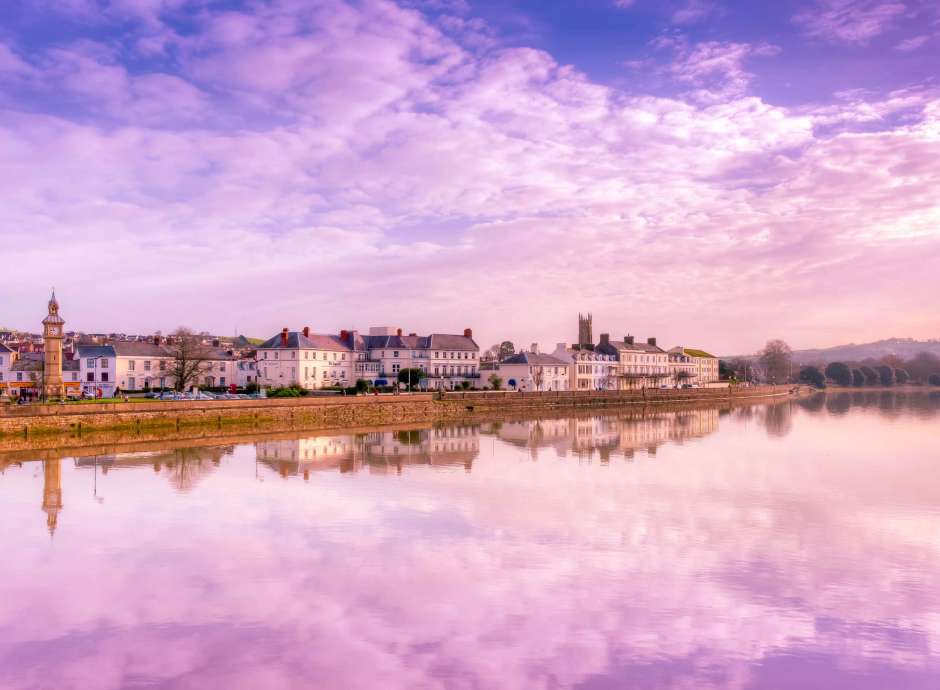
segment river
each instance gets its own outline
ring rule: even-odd
[[[0,689],[112,690],[128,688],[260,690],[328,689],[608,689],[915,690],[940,688],[940,395],[924,393],[837,393],[794,401],[744,407],[556,416],[436,428],[379,429],[355,434],[275,434],[235,442],[138,444],[97,456],[78,449],[0,460]]]

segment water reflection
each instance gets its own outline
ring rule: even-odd
[[[929,396],[853,397],[821,397],[778,406],[643,413],[594,414],[352,434],[273,435],[228,445],[111,453],[8,463],[0,480],[0,547],[8,557],[0,587],[0,688],[111,690],[130,687],[191,688],[601,688],[926,690],[940,686],[940,444],[935,430],[940,401]]]

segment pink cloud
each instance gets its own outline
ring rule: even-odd
[[[836,42],[857,43],[864,43],[886,31],[907,10],[907,6],[900,2],[887,2],[883,0],[817,0],[816,7],[796,14],[794,20],[810,36]]]
[[[2,232],[9,261],[3,294],[14,326],[33,326],[37,260],[52,275],[68,275],[69,325],[90,330],[173,328],[181,322],[226,333],[236,326],[261,336],[297,318],[325,331],[396,319],[412,330],[460,330],[471,325],[483,340],[556,341],[570,332],[570,314],[590,307],[608,328],[647,332],[720,351],[755,350],[769,330],[797,332],[820,300],[801,306],[790,296],[825,288],[836,302],[835,276],[854,288],[857,305],[845,304],[838,331],[851,341],[893,332],[933,336],[936,326],[916,307],[886,310],[885,322],[859,318],[866,306],[881,301],[884,287],[858,278],[858,263],[876,266],[888,246],[893,257],[929,256],[937,251],[935,211],[925,190],[940,183],[935,167],[938,111],[932,91],[914,90],[881,99],[855,93],[833,106],[789,108],[769,104],[749,93],[748,61],[769,57],[773,48],[739,43],[676,43],[670,77],[692,89],[683,96],[653,97],[601,84],[543,51],[524,47],[486,49],[462,45],[460,24],[443,30],[417,12],[385,1],[308,3],[283,0],[257,6],[253,13],[205,13],[193,35],[172,38],[180,68],[172,73],[130,71],[106,47],[84,41],[11,62],[20,81],[73,106],[77,115],[0,110]],[[301,291],[274,309],[258,286],[277,281],[307,281],[315,274],[330,294]],[[111,256],[109,275],[128,289],[102,295],[96,280],[71,270],[92,255]],[[906,291],[925,291],[931,277],[904,270],[894,278]],[[525,318],[511,317],[501,305],[509,294],[528,305]],[[761,316],[756,304],[792,304],[794,309]],[[40,254],[36,233],[56,241],[55,255]],[[695,305],[666,295],[697,294]],[[551,294],[551,314],[540,307]],[[179,309],[199,295],[193,310]]]

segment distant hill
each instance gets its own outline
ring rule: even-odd
[[[851,344],[819,349],[797,350],[793,352],[794,361],[798,363],[845,361],[858,361],[870,358],[876,359],[890,355],[895,355],[905,360],[910,359],[921,352],[929,352],[940,356],[940,339],[920,341],[909,338],[892,338],[875,342],[862,344]]]

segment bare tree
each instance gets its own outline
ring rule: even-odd
[[[175,390],[180,392],[197,383],[200,376],[204,375],[210,368],[211,349],[203,344],[201,337],[196,335],[188,328],[180,327],[172,335],[167,344],[168,349],[173,358],[172,368]]]
[[[769,340],[763,349],[757,354],[768,379],[773,383],[789,381],[791,370],[791,359],[792,351],[788,344],[781,339]]]
[[[675,382],[675,386],[680,387],[683,383],[685,381],[693,377],[692,373],[684,369],[676,369],[673,373],[673,377]]]
[[[544,381],[544,367],[540,366],[533,366],[532,369],[532,373],[531,375],[533,383],[537,391],[541,391]]]

